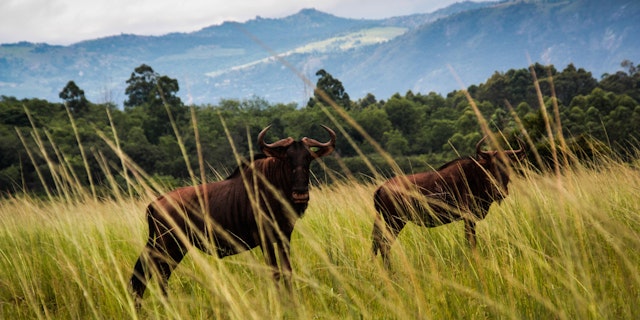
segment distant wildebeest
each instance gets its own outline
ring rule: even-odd
[[[330,141],[323,143],[307,137],[297,141],[290,137],[273,143],[265,143],[264,138],[269,126],[259,133],[257,141],[264,155],[256,155],[251,163],[241,165],[225,180],[197,186],[182,187],[159,197],[146,208],[149,231],[148,241],[135,265],[130,284],[137,300],[141,299],[152,276],[158,276],[161,290],[165,295],[167,282],[173,271],[192,246],[210,254],[216,254],[221,258],[260,246],[266,261],[273,269],[273,274],[277,281],[283,274],[286,282],[291,271],[289,256],[289,242],[297,219],[302,216],[307,207],[309,199],[309,174],[311,161],[329,154],[335,149],[336,135],[330,128],[323,126],[330,136]],[[277,268],[276,248],[281,267]]]
[[[406,176],[397,176],[387,181],[377,189],[374,195],[374,206],[378,213],[372,232],[374,257],[379,251],[387,266],[390,248],[395,239],[409,220],[424,227],[435,227],[464,219],[466,237],[472,249],[476,246],[476,222],[485,218],[492,203],[503,199],[508,193],[509,174],[507,169],[508,162],[520,160],[525,154],[523,149],[503,151],[501,156],[499,151],[483,151],[481,148],[486,136],[476,144],[476,156],[456,159],[445,164],[435,171],[424,172]]]

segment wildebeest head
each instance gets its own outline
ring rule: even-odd
[[[309,200],[309,170],[311,162],[316,158],[322,157],[330,154],[335,148],[336,136],[335,132],[326,126],[321,126],[330,134],[330,140],[324,143],[322,143],[314,139],[305,137],[298,141],[290,137],[271,143],[265,143],[264,137],[270,126],[263,129],[258,136],[258,144],[264,154],[271,157],[275,157],[286,162],[291,170],[291,176],[292,188],[290,196],[292,201],[297,204],[306,204]]]
[[[508,169],[509,162],[516,162],[522,160],[526,156],[520,140],[518,141],[521,146],[519,150],[493,151],[486,151],[482,150],[482,146],[487,137],[485,135],[476,145],[477,160],[480,166],[482,166],[485,171],[491,175],[491,180],[489,191],[489,196],[494,200],[499,201],[505,198],[508,194],[508,184],[510,180],[509,178]]]

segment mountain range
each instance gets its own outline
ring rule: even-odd
[[[160,36],[146,36],[126,34],[84,41],[66,46],[24,42],[0,45],[0,95],[58,101],[58,94],[71,79],[83,90],[90,101],[98,103],[111,102],[121,105],[125,98],[126,81],[136,67],[146,63],[158,73],[178,80],[180,87],[179,95],[185,103],[216,104],[221,99],[263,98],[270,102],[296,103],[303,105],[312,93],[316,70],[324,69],[342,82],[352,99],[358,99],[370,92],[380,99],[408,91],[427,93],[432,91],[445,94],[464,86],[483,82],[494,73],[525,67],[534,62],[553,65],[560,70],[570,63],[592,72],[595,77],[618,71],[623,60],[640,62],[640,0],[528,0],[493,2],[461,2],[435,12],[373,20],[341,18],[312,9],[305,9],[288,17],[276,19],[257,17],[244,23],[227,22],[188,33],[172,33]]]

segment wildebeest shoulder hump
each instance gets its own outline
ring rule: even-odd
[[[246,164],[242,162],[241,166],[235,168],[235,170],[224,180],[228,180],[234,178],[238,176],[240,172],[240,169],[243,168],[243,170],[246,166]],[[268,156],[264,154],[255,154],[253,158],[254,160],[258,160],[267,158]]]
[[[437,171],[441,170],[461,161],[466,160],[474,160],[476,159],[470,156],[466,156],[468,157],[463,157],[452,160],[444,164],[437,169],[435,170]]]

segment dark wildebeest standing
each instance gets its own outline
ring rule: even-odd
[[[507,164],[502,160],[515,161],[524,157],[524,149],[504,151],[502,156],[496,151],[484,151],[480,149],[486,136],[476,144],[476,157],[459,158],[444,165],[437,170],[405,176],[400,176],[390,179],[377,189],[374,195],[374,206],[378,212],[372,234],[374,256],[379,252],[388,266],[388,255],[391,245],[408,221],[427,227],[435,227],[464,219],[466,237],[471,247],[475,249],[476,241],[475,223],[485,218],[492,203],[503,199],[508,193],[509,178]]]
[[[155,275],[159,277],[160,288],[165,295],[167,282],[172,272],[192,246],[208,253],[223,257],[261,246],[266,261],[273,269],[275,280],[280,278],[282,270],[287,281],[291,270],[289,258],[289,242],[296,220],[303,215],[309,200],[309,171],[311,162],[315,159],[330,154],[335,148],[336,135],[330,128],[323,126],[330,136],[330,140],[324,144],[306,137],[296,141],[291,137],[269,144],[264,142],[264,137],[269,127],[262,130],[258,136],[258,144],[264,154],[255,157],[252,163],[242,165],[225,180],[202,185],[179,188],[158,198],[147,207],[149,234],[148,242],[135,265],[130,284],[137,301],[141,299],[147,286],[147,282]],[[276,257],[276,247],[281,266],[279,269]]]

